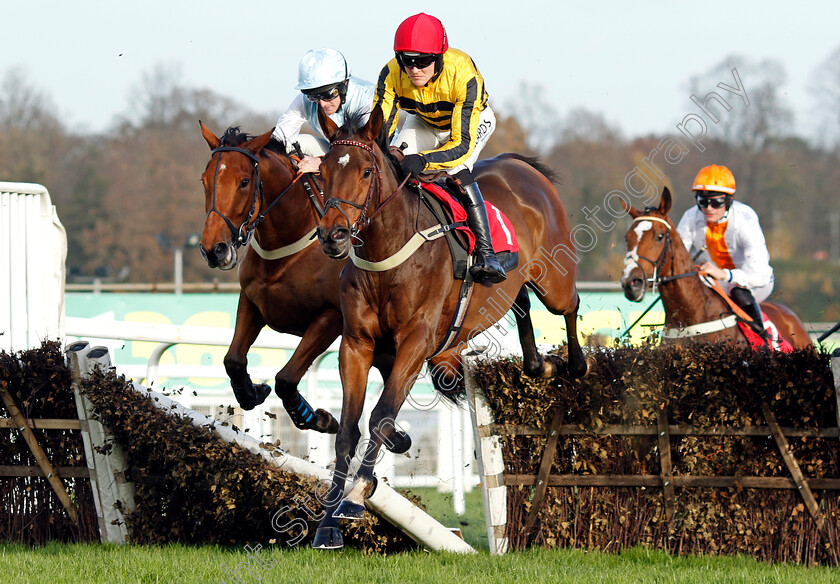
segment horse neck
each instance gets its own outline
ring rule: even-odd
[[[287,156],[272,153],[261,156],[260,163],[264,202],[261,212],[265,214],[263,221],[256,231],[258,235],[260,244],[265,249],[271,249],[297,241],[317,225],[318,218],[302,182],[303,178],[292,184],[296,175],[296,171],[291,161]],[[275,203],[276,199],[282,196],[281,200]]]
[[[715,293],[702,283],[698,276],[687,276],[660,285],[659,291],[661,296],[666,317],[666,327],[675,328],[702,323],[719,317],[722,307],[722,303]],[[671,262],[666,262],[666,266],[670,264],[670,269],[663,270],[662,276],[678,275],[698,270],[697,267],[682,242],[676,230],[672,228],[671,233],[673,249]]]

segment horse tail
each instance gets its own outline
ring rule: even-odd
[[[544,176],[553,184],[559,184],[560,178],[559,173],[552,169],[541,161],[536,157],[531,157],[516,153],[504,153],[497,156],[497,158],[504,159],[513,159],[522,161],[532,167]]]

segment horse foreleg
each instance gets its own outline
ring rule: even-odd
[[[275,376],[275,391],[280,398],[294,425],[301,430],[311,429],[323,433],[337,433],[339,424],[331,413],[323,409],[314,410],[297,389],[298,384],[309,367],[319,355],[323,354],[337,337],[341,334],[342,320],[340,312],[335,309],[330,309],[317,316],[307,329],[289,361]]]
[[[340,374],[343,390],[343,398],[341,420],[335,444],[336,462],[331,485],[325,500],[320,501],[325,508],[325,515],[316,531],[312,546],[319,549],[335,549],[343,547],[343,538],[339,528],[336,510],[343,496],[351,461],[361,436],[358,424],[362,413],[368,373],[372,363],[373,355],[372,342],[369,346],[359,347],[359,343],[342,339],[339,357]],[[358,346],[351,347],[351,343]]]
[[[230,379],[231,387],[238,403],[243,410],[250,410],[265,401],[271,391],[270,387],[265,384],[254,385],[247,370],[247,352],[253,344],[265,323],[258,309],[242,293],[239,300],[233,338],[223,362],[227,373]]]
[[[336,512],[336,516],[349,519],[361,519],[364,513],[364,499],[370,496],[375,488],[374,467],[378,459],[381,448],[385,443],[393,452],[406,452],[411,444],[409,436],[397,426],[396,418],[403,404],[420,373],[426,356],[428,330],[422,326],[412,332],[398,350],[393,369],[378,401],[370,416],[369,427],[370,436],[359,468],[356,474],[356,481]]]

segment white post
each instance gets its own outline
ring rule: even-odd
[[[460,411],[456,410],[451,412],[450,419],[451,423],[450,438],[452,445],[453,479],[453,486],[452,490],[453,498],[453,508],[456,514],[460,516],[465,514],[466,509],[464,483],[463,462],[464,457],[463,448],[463,437],[464,429]]]
[[[72,343],[66,350],[68,365],[71,371],[78,416],[80,422],[86,458],[97,516],[101,541],[124,544],[128,541],[129,535],[124,516],[117,503],[127,510],[134,510],[134,484],[126,481],[125,474],[127,467],[123,448],[115,443],[113,437],[93,415],[93,407],[88,398],[80,393],[79,388],[82,379],[98,367],[103,368],[110,368],[110,358],[106,349],[102,347],[91,348],[86,341]],[[103,454],[104,446],[108,446],[107,454]]]
[[[490,426],[493,422],[492,414],[483,396],[478,392],[471,371],[477,357],[463,355],[465,383],[473,424],[479,473],[482,480],[482,497],[484,506],[489,546],[492,555],[500,555],[506,553],[509,541],[505,534],[507,519],[507,488],[504,482],[504,471],[505,467],[500,439],[490,433]]]
[[[174,250],[174,293],[179,296],[183,291],[183,247],[176,247]]]

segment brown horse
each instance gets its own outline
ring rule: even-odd
[[[567,330],[570,376],[581,377],[588,368],[577,338],[576,322],[579,299],[575,285],[577,259],[570,238],[570,222],[556,191],[535,160],[530,163],[515,155],[506,155],[477,163],[474,173],[484,195],[510,219],[518,236],[520,269],[509,271],[505,281],[491,287],[475,286],[459,335],[445,349],[441,343],[448,336],[459,301],[460,282],[453,279],[450,252],[444,240],[427,241],[403,262],[385,269],[356,266],[357,261],[378,262],[392,257],[420,232],[438,223],[421,202],[416,191],[399,183],[392,161],[384,155],[385,145],[377,142],[383,123],[381,110],[375,107],[366,125],[355,130],[349,122],[341,131],[326,117],[320,121],[332,145],[321,166],[328,209],[317,230],[325,252],[333,258],[353,257],[341,274],[341,302],[344,324],[338,362],[344,394],[340,426],[336,442],[336,466],[325,506],[327,511],[316,533],[313,547],[327,549],[343,546],[337,518],[357,519],[364,514],[364,500],[375,488],[373,467],[383,442],[392,452],[406,452],[411,440],[396,426],[396,417],[425,361],[435,370],[455,373],[464,343],[499,320],[513,305],[522,346],[524,370],[530,375],[555,375],[556,367],[537,353],[530,317],[527,284],[553,314],[564,315]],[[370,439],[361,461],[354,487],[342,502],[349,464],[360,438],[359,424],[370,362],[382,350],[395,351],[395,364],[370,418]]]
[[[206,200],[206,219],[199,249],[211,268],[232,269],[237,265],[237,247],[246,247],[239,269],[240,293],[233,340],[223,361],[236,398],[242,408],[248,410],[263,402],[272,390],[265,384],[254,385],[247,370],[247,352],[265,325],[279,332],[301,336],[301,341],[288,362],[275,376],[275,389],[297,428],[336,433],[339,424],[330,413],[321,409],[314,411],[298,391],[297,385],[311,364],[341,334],[342,322],[339,305],[339,273],[343,264],[326,258],[314,239],[315,228],[322,213],[320,202],[309,196],[282,144],[271,139],[271,131],[253,138],[230,127],[220,140],[200,122],[202,135],[213,152],[202,177]]]
[[[730,340],[742,345],[748,344],[729,306],[723,298],[703,283],[698,276],[698,269],[685,247],[668,213],[672,204],[671,192],[665,187],[658,208],[641,211],[625,206],[634,221],[625,238],[628,251],[625,261],[626,268],[621,281],[625,296],[631,301],[642,302],[649,283],[653,283],[660,292],[666,317],[665,328],[665,340],[701,339],[705,341]],[[795,348],[811,346],[810,338],[800,319],[789,308],[774,302],[763,302],[760,306],[787,341]]]

